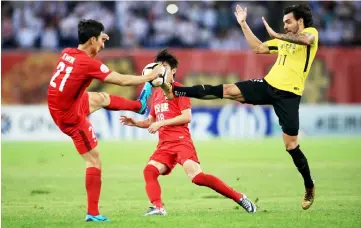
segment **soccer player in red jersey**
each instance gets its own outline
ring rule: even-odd
[[[245,195],[234,190],[218,178],[212,175],[204,173],[201,169],[197,155],[188,126],[191,121],[191,107],[190,98],[184,97],[176,97],[172,100],[167,100],[161,88],[156,88],[153,92],[151,109],[149,117],[142,121],[137,121],[129,117],[121,116],[120,120],[122,124],[142,128],[148,128],[148,131],[153,134],[158,131],[159,135],[159,142],[155,151],[143,171],[144,177],[146,184],[145,188],[149,199],[153,205],[145,215],[166,215],[161,198],[161,189],[158,180],[159,175],[168,175],[176,165],[178,163],[182,165],[188,176],[193,183],[200,186],[205,186],[234,201],[244,208],[248,213],[256,213],[256,205],[249,200]],[[167,70],[167,82],[177,86],[182,86],[179,82],[174,82],[173,78],[178,66],[178,60],[165,49],[156,56],[155,61],[163,65]]]
[[[94,130],[88,118],[88,115],[102,108],[110,110],[128,110],[140,113],[144,113],[147,105],[146,103],[151,94],[151,87],[148,82],[145,85],[139,99],[135,101],[101,92],[85,92],[86,88],[89,86],[93,79],[97,79],[103,82],[125,86],[137,85],[154,79],[165,69],[159,65],[148,75],[142,76],[123,75],[109,70],[107,66],[94,58],[104,47],[104,42],[109,39],[108,35],[104,33],[104,27],[101,23],[94,20],[81,20],[78,25],[78,35],[79,43],[78,48],[67,48],[62,51],[56,70],[51,79],[48,89],[48,107],[51,115],[54,121],[61,131],[71,137],[77,150],[84,160],[86,168],[86,174],[85,183],[87,194],[88,204],[86,217],[85,221],[108,221],[108,219],[99,213],[98,204],[101,187],[101,163],[99,155],[101,153],[97,147],[98,141]]]

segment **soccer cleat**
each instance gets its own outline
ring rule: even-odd
[[[85,220],[87,222],[105,222],[110,221],[109,219],[101,215],[94,216],[87,214]]]
[[[138,113],[143,115],[144,114],[145,114],[147,107],[147,101],[151,95],[152,93],[152,87],[150,83],[146,82],[144,85],[140,95],[138,99],[141,102],[142,106],[139,112]]]
[[[243,194],[243,196],[238,203],[241,207],[245,209],[248,213],[256,213],[256,205]]]
[[[150,207],[149,207],[148,211],[144,214],[144,216],[155,215],[163,215],[163,216],[167,215],[167,213],[164,208],[158,208],[154,206]]]
[[[306,188],[305,190],[305,194],[303,199],[301,203],[302,208],[305,210],[309,209],[313,203],[314,202],[315,194],[315,185],[311,188]]]

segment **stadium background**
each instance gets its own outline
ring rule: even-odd
[[[44,184],[52,181],[53,177],[44,178],[39,172],[54,173],[52,168],[67,164],[52,156],[71,154],[71,165],[75,164],[76,154],[69,138],[61,133],[54,124],[47,110],[46,101],[47,87],[61,49],[68,46],[77,46],[77,21],[82,18],[93,18],[103,22],[110,37],[105,50],[98,56],[108,67],[120,73],[139,74],[146,64],[153,61],[154,55],[162,48],[168,47],[180,60],[180,66],[175,79],[186,85],[205,83],[213,85],[263,77],[276,59],[276,55],[256,55],[252,53],[234,17],[233,10],[237,2],[131,2],[2,2],[1,15],[2,19],[1,92],[2,109],[1,118],[3,190],[3,218],[7,216],[5,223],[15,228],[13,221],[22,210],[27,215],[28,211],[18,208],[28,199],[26,193],[16,193],[20,181],[25,185],[20,186],[35,195],[56,191],[56,187]],[[330,164],[327,159],[343,161],[339,156],[346,154],[345,160],[340,165],[339,178],[353,183],[351,195],[360,200],[360,181],[361,89],[361,2],[308,2],[313,10],[315,26],[319,31],[319,50],[308,77],[300,111],[300,137],[307,149],[317,173],[328,173],[320,163]],[[278,156],[286,160],[281,164],[293,175],[290,179],[299,177],[284,153],[279,153],[284,149],[280,137],[281,131],[272,108],[267,106],[259,107],[240,104],[224,100],[202,101],[193,99],[193,119],[190,127],[197,146],[202,150],[201,157],[215,172],[222,173],[216,162],[223,161],[229,171],[226,176],[234,172],[257,173],[253,166],[232,163],[243,146],[256,155],[242,155],[245,163],[249,157],[251,165],[258,158],[278,164]],[[141,119],[141,115],[125,112],[111,112],[101,110],[90,116],[105,154],[130,159],[118,150],[146,151],[131,159],[137,166],[119,161],[117,165],[108,158],[108,167],[125,166],[141,175],[141,167],[153,149],[156,137],[150,135],[144,130],[120,126],[118,119],[122,113]],[[262,42],[269,38],[261,20],[264,15],[273,29],[282,31],[282,8],[296,2],[240,2],[242,6],[248,7],[247,23]],[[93,91],[103,91],[133,99],[138,97],[141,87],[121,87],[94,82],[88,90]],[[214,148],[229,150],[229,158],[219,159]],[[176,3],[179,9],[173,16],[165,10],[169,3]],[[139,191],[144,209],[145,201],[141,177],[136,176],[135,181],[139,182]],[[360,223],[360,219],[348,217],[350,227]],[[149,139],[135,145],[123,140],[140,140]],[[30,175],[36,186],[24,179]],[[356,202],[353,209],[360,211],[360,205]],[[44,198],[34,198],[33,202],[48,200]],[[68,172],[59,175],[70,175],[74,172],[68,168]],[[353,176],[343,176],[342,170],[345,166],[344,171]],[[275,155],[264,155],[273,149]],[[261,176],[255,182],[265,183]],[[44,189],[45,193],[38,193],[36,189]],[[336,147],[332,142],[337,142],[343,146]],[[184,173],[175,173],[175,179]],[[335,184],[328,179],[330,188]],[[256,186],[253,180],[249,180],[250,185]],[[81,206],[84,199],[77,198]],[[220,199],[213,199],[217,206]],[[79,180],[74,180],[74,184],[79,185]],[[82,167],[78,160],[78,171]],[[263,145],[258,147],[251,143]]]

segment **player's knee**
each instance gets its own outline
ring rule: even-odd
[[[92,159],[88,159],[85,161],[86,165],[87,168],[91,167],[95,167],[99,169],[101,169],[101,162],[100,158],[90,158]]]
[[[104,92],[100,92],[99,95],[100,95],[99,97],[99,101],[98,99],[99,106],[101,106],[105,107],[109,105],[110,103],[110,96],[109,94]]]
[[[288,140],[284,142],[285,144],[286,150],[289,151],[295,149],[298,145],[297,137],[296,139]]]
[[[201,167],[200,167],[199,163],[196,162],[192,160],[188,160],[183,163],[183,167],[188,177],[192,182],[194,178],[194,177],[201,173],[202,173]]]
[[[94,149],[82,155],[83,159],[84,157],[85,164],[87,168],[90,167],[95,167],[101,169],[101,162],[99,154],[99,151],[96,149]]]
[[[297,138],[298,133],[298,129],[296,128],[283,128],[284,136],[283,135],[284,141],[284,145],[285,143],[286,150],[292,150],[297,147],[298,143],[298,136]]]
[[[198,184],[196,180],[195,179],[196,175],[197,176],[201,173],[203,172],[201,171],[196,171],[198,172],[193,172],[187,173],[187,175],[189,179],[190,181],[191,179],[191,182],[198,185],[199,183]]]
[[[236,90],[239,88],[235,89],[234,86],[236,85],[232,84],[224,84],[223,87],[223,95],[226,96],[235,96],[239,95],[239,91]]]
[[[156,167],[152,165],[149,164],[145,166],[143,170],[143,175],[145,179],[152,178],[152,179],[156,179],[160,174],[160,172],[157,167]]]

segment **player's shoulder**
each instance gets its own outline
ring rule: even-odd
[[[64,48],[62,52],[63,53],[71,54],[75,55],[76,54],[80,54],[81,53],[79,49],[75,48],[71,48],[67,47],[69,48]]]
[[[314,34],[318,34],[318,30],[314,27],[308,27],[306,28],[301,32],[304,33],[306,32]]]

